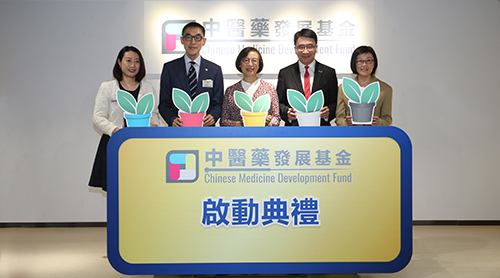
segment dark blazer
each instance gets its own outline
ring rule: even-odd
[[[324,106],[328,106],[330,113],[328,121],[321,119],[321,126],[330,126],[330,121],[335,118],[337,101],[338,83],[335,69],[322,64],[316,61],[316,63],[313,84],[311,94],[319,90],[323,90],[324,98]],[[291,107],[287,99],[287,89],[294,89],[304,94],[303,86],[300,75],[299,63],[297,62],[280,70],[278,77],[277,91],[279,99],[280,113],[281,118],[285,123],[286,126],[298,126],[298,121],[296,120],[290,122],[287,116],[287,111]]]
[[[165,63],[161,74],[160,87],[160,102],[158,108],[161,115],[166,122],[171,126],[175,118],[178,118],[178,110],[172,100],[172,89],[177,88],[189,93],[189,88],[186,67],[184,57],[182,57],[166,63]],[[206,114],[211,114],[216,123],[221,115],[223,96],[223,77],[221,67],[205,59],[201,58],[198,79],[198,85],[195,94],[190,98],[194,99],[198,95],[204,92],[208,92],[210,97],[210,104]]]

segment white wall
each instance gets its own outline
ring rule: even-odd
[[[470,1],[376,1],[376,46],[381,62],[379,76],[392,84],[395,92],[393,107],[395,120],[394,124],[404,129],[412,139],[414,154],[414,218],[426,220],[500,220],[500,184],[496,175],[499,164],[500,148],[498,143],[500,112],[498,106],[500,102],[500,56],[498,52],[500,48],[500,2],[496,0]]]
[[[99,84],[112,78],[111,71],[118,50],[125,45],[144,46],[143,24],[144,20],[144,1],[0,1],[0,222],[89,222],[106,220],[106,196],[98,190],[88,188],[87,183],[99,137],[92,127],[92,113],[94,100]],[[500,148],[498,143],[500,111],[497,107],[500,102],[500,35],[500,2],[496,0],[435,0],[431,1],[375,0],[375,47],[380,60],[378,76],[394,87],[393,112],[394,124],[407,132],[413,142],[414,164],[414,220],[500,220],[500,187],[496,177]]]

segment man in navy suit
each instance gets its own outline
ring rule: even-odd
[[[298,126],[296,114],[296,110],[291,107],[287,99],[287,90],[292,89],[303,93],[307,99],[310,95],[319,90],[323,90],[324,100],[324,106],[321,110],[321,126],[330,126],[330,121],[335,117],[336,111],[338,84],[335,69],[322,64],[316,61],[315,57],[317,46],[317,36],[315,32],[309,29],[303,29],[295,34],[294,39],[295,50],[299,61],[280,70],[278,77],[277,91],[279,99],[280,115],[286,126]]]
[[[221,67],[216,64],[204,59],[200,55],[201,48],[206,44],[205,29],[200,23],[192,22],[185,25],[182,31],[181,43],[183,44],[186,54],[182,57],[164,64],[161,76],[160,87],[160,102],[158,108],[161,115],[169,126],[179,127],[184,125],[178,114],[178,110],[172,100],[172,89],[175,88],[183,90],[190,95],[192,100],[201,93],[208,92],[210,97],[210,104],[203,121],[203,126],[213,126],[218,120],[221,114],[223,95],[223,77]]]

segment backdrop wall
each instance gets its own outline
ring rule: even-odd
[[[126,44],[144,48],[144,1],[0,1],[0,223],[27,222],[89,222],[106,220],[106,195],[99,190],[89,188],[87,184],[99,137],[92,127],[92,114],[95,96],[100,83],[112,79],[111,70],[118,50]],[[438,0],[432,1],[374,0],[374,45],[380,60],[377,76],[393,86],[393,124],[405,130],[412,140],[414,155],[414,220],[500,220],[500,188],[496,175],[500,147],[498,143],[500,111],[497,107],[500,102],[500,59],[499,50],[500,0]],[[157,76],[150,76],[148,80],[158,88]],[[226,80],[225,86],[231,85],[236,80]],[[285,67],[295,61],[283,61]]]

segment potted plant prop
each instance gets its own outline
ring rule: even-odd
[[[352,120],[353,124],[371,124],[374,112],[375,106],[380,94],[380,85],[378,81],[371,83],[362,91],[358,83],[352,79],[344,77],[342,86],[343,92],[348,99],[349,99],[348,104],[351,110]]]
[[[257,98],[254,103],[251,98],[243,92],[235,91],[234,98],[235,102],[240,109],[244,124],[244,126],[265,126],[265,122],[267,113],[270,107],[270,99],[269,95],[264,95]]]
[[[135,99],[130,93],[121,90],[117,90],[117,102],[120,107],[124,112],[124,116],[126,120],[128,127],[149,127],[150,121],[151,113],[154,107],[154,98],[153,93],[149,93],[141,97],[137,103]]]
[[[298,91],[291,89],[287,89],[287,97],[288,101],[292,108],[296,110],[297,118],[300,126],[320,126],[320,111],[324,104],[324,98],[322,90],[317,91],[310,96],[308,101],[303,94]]]
[[[191,102],[191,97],[187,93],[180,89],[174,88],[173,87],[172,98],[175,105],[179,110],[178,114],[183,122],[183,126],[188,127],[201,127],[203,124],[203,119],[208,108],[209,107],[210,99],[208,92],[205,92],[199,95],[193,100]]]

